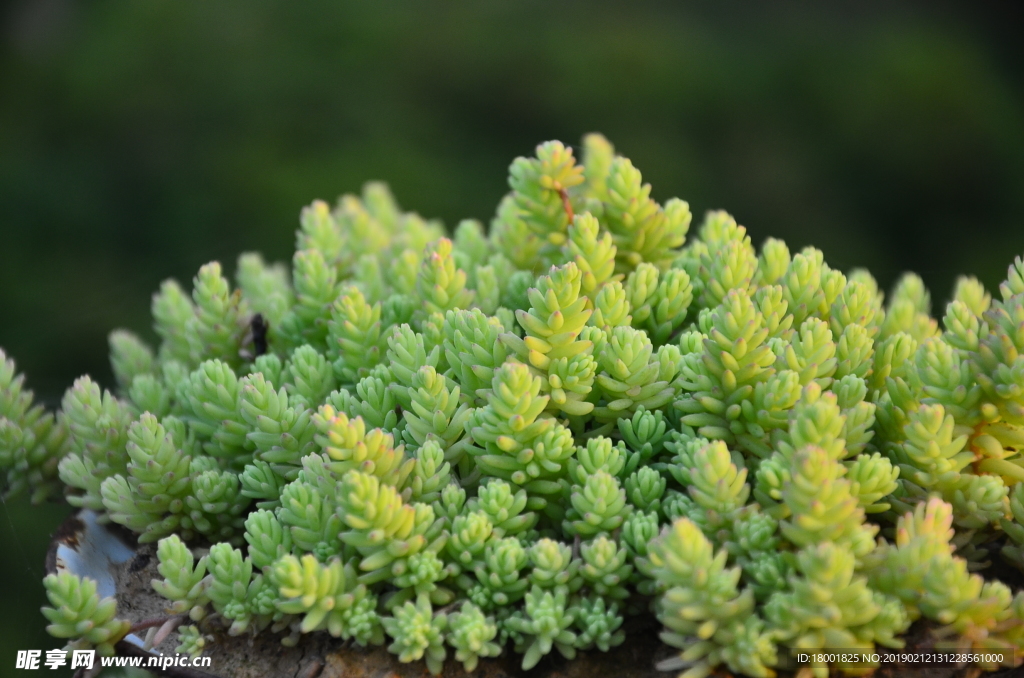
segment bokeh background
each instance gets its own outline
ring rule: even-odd
[[[387,179],[403,206],[452,225],[465,216],[488,220],[505,190],[509,162],[548,138],[576,144],[584,132],[601,131],[640,168],[658,200],[682,196],[697,215],[716,207],[730,210],[759,243],[770,235],[786,239],[793,250],[814,243],[835,267],[867,266],[887,288],[904,269],[920,272],[941,309],[958,272],[974,273],[994,290],[1014,255],[1024,253],[1024,67],[1020,9],[996,2],[717,3],[491,2],[455,3],[90,2],[23,0],[0,8],[0,345],[16,359],[39,396],[54,407],[73,378],[87,372],[109,385],[105,335],[120,325],[150,337],[149,297],[164,277],[187,282],[202,263],[218,258],[231,270],[239,251],[260,250],[273,260],[290,258],[299,208],[313,200],[355,191],[368,179]],[[22,498],[8,502],[0,519],[0,676],[13,675],[15,649],[56,647],[43,630],[42,562],[49,533],[68,512],[63,505],[31,507]]]

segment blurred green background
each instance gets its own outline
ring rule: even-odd
[[[1019,11],[1009,4],[944,2],[715,4],[563,2],[471,3],[72,2],[68,0],[22,0],[0,11],[0,345],[17,359],[38,394],[53,407],[74,377],[87,372],[109,385],[105,335],[118,325],[149,335],[149,298],[164,277],[188,281],[202,263],[219,258],[230,268],[242,250],[261,250],[272,259],[289,259],[300,207],[358,189],[366,179],[387,179],[403,206],[454,225],[463,216],[488,220],[505,189],[507,164],[548,138],[576,144],[584,132],[603,131],[643,171],[657,199],[682,196],[698,215],[711,208],[729,209],[760,244],[769,235],[785,238],[793,249],[814,243],[836,267],[868,266],[887,288],[904,269],[921,273],[940,309],[958,272],[977,274],[993,290],[1015,254],[1024,253],[1024,66]],[[0,528],[0,676],[13,672],[14,649],[55,647],[43,630],[42,561],[49,533],[67,512],[59,505],[31,509],[23,499],[9,502]]]

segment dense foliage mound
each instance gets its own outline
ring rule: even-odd
[[[361,644],[384,644],[403,661],[424,660],[436,674],[449,654],[471,670],[480,659],[514,649],[528,669],[550,651],[607,650],[624,642],[623,616],[654,611],[680,656],[666,667],[699,678],[719,665],[752,677],[772,676],[778,666],[825,677],[828,665],[796,666],[799,650],[901,647],[901,636],[918,617],[935,621],[940,644],[955,648],[1024,650],[1024,596],[976,573],[997,557],[1024,568],[1024,261],[1017,259],[994,300],[974,278],[961,278],[940,324],[930,316],[930,295],[916,275],[902,277],[886,304],[871,274],[833,270],[814,247],[795,254],[772,238],[757,253],[744,229],[724,212],[708,213],[696,239],[686,242],[692,214],[683,200],[655,203],[638,170],[598,135],[584,139],[582,164],[558,141],[510,165],[510,188],[488,231],[468,219],[447,239],[441,225],[401,211],[383,185],[304,209],[291,270],[246,253],[238,261],[234,289],[216,261],[199,269],[191,295],[169,280],[153,298],[157,351],[126,330],[109,337],[117,391],[103,391],[88,375],[75,382],[55,415],[35,406],[12,362],[0,353],[0,461],[9,495],[28,489],[36,502],[55,494],[158,543],[160,575],[152,584],[180,619],[181,650],[200,653],[217,625],[233,633],[276,633],[289,644],[316,630]],[[64,573],[48,577],[50,633],[107,652],[129,630],[92,582]]]

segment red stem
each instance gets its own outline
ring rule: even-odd
[[[128,632],[130,634],[153,627],[157,627],[161,626],[170,620],[180,616],[178,615],[163,617],[153,618],[140,621],[131,626]]]
[[[574,212],[571,205],[568,191],[564,188],[559,188],[557,189],[562,200],[563,206],[571,224],[574,220]]]

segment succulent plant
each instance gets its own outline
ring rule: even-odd
[[[51,623],[47,627],[48,633],[57,638],[68,638],[70,646],[83,649],[93,647],[102,655],[114,655],[114,645],[128,633],[130,626],[128,622],[116,618],[116,602],[113,597],[100,598],[95,580],[82,578],[67,572],[48,575],[43,581],[51,607],[42,607],[42,612]]]
[[[455,649],[455,658],[462,663],[467,672],[473,671],[477,666],[480,658],[498,656],[503,649],[493,640],[497,635],[497,627],[492,618],[484,616],[482,610],[466,600],[462,605],[459,611],[448,614],[448,628],[446,636],[447,643]]]
[[[960,278],[940,322],[931,317],[931,296],[917,275],[901,277],[887,302],[867,270],[833,270],[812,246],[795,253],[775,238],[756,249],[746,229],[725,212],[709,212],[688,243],[692,213],[681,199],[656,202],[638,170],[600,135],[589,135],[579,162],[570,147],[550,141],[510,166],[509,189],[488,229],[466,219],[447,237],[441,224],[401,210],[383,183],[303,210],[290,268],[245,253],[232,283],[216,261],[201,268],[189,293],[174,280],[163,283],[151,304],[158,347],[123,329],[109,335],[115,390],[82,376],[52,414],[35,404],[12,360],[0,351],[0,490],[42,501],[63,491],[67,501],[158,543],[158,590],[173,613],[197,622],[178,630],[182,652],[205,651],[218,631],[284,634],[285,644],[317,629],[364,644],[385,642],[402,661],[424,660],[437,673],[450,646],[468,671],[509,644],[529,668],[554,649],[571,658],[578,649],[608,650],[624,641],[626,615],[645,613],[649,600],[678,656],[663,665],[700,678],[719,668],[758,678],[784,667],[822,677],[828,665],[798,666],[795,650],[899,646],[908,623],[922,616],[939,625],[936,642],[956,647],[1004,648],[1024,658],[1024,596],[982,573],[992,554],[1024,569],[1024,259],[1016,258],[995,296],[973,278]],[[92,583],[64,574],[46,579],[52,633],[108,652],[126,629]],[[196,542],[210,542],[209,554],[195,559]]]
[[[387,633],[394,640],[388,647],[389,651],[397,655],[402,662],[411,662],[425,657],[428,669],[435,675],[440,674],[446,654],[444,643],[447,618],[444,614],[434,614],[429,599],[425,596],[419,596],[415,604],[408,601],[402,606],[395,609],[392,617],[385,617],[381,620]]]
[[[163,580],[152,580],[152,586],[155,591],[172,603],[168,611],[177,614],[187,613],[193,620],[198,621],[205,616],[205,605],[210,601],[205,589],[209,583],[206,579],[207,557],[202,557],[196,562],[193,553],[176,534],[160,540],[157,551],[158,561],[158,572],[163,576]]]

